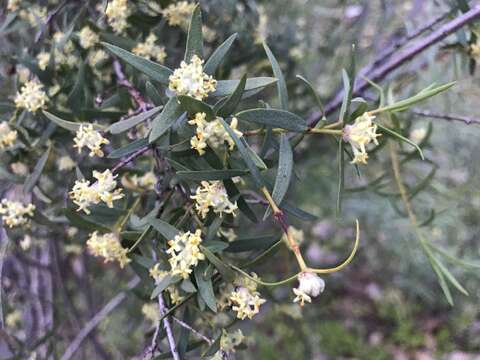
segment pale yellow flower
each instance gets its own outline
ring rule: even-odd
[[[104,258],[105,263],[112,261],[118,261],[121,268],[128,264],[131,260],[127,257],[128,249],[123,248],[117,235],[113,233],[107,233],[99,236],[97,231],[93,232],[87,241],[87,246],[90,252],[95,256],[100,256]]]
[[[246,318],[252,319],[259,311],[262,304],[266,302],[266,299],[261,298],[259,293],[255,291],[253,292],[248,289],[244,287],[239,287],[230,294],[230,299],[233,305],[231,309],[237,313],[237,318],[242,320]]]
[[[221,360],[225,359],[224,354],[230,354],[235,352],[237,347],[243,342],[245,338],[241,330],[239,328],[237,331],[229,333],[224,329],[222,329],[222,334],[220,342],[220,348],[218,352],[210,359],[213,360]]]
[[[89,53],[88,58],[88,62],[91,67],[94,67],[98,65],[99,63],[104,61],[108,59],[109,57],[107,53],[104,50],[100,49],[99,50],[95,50]]]
[[[217,82],[213,77],[208,75],[203,72],[203,61],[196,55],[194,55],[188,64],[183,60],[180,65],[169,78],[169,89],[176,93],[178,95],[187,95],[200,100],[208,96],[209,93],[215,91]]]
[[[121,180],[122,185],[127,188],[131,190],[138,191],[154,190],[156,184],[158,180],[154,173],[150,171],[139,177],[136,173],[132,176],[124,175]]]
[[[314,273],[310,272],[302,272],[298,277],[299,284],[298,288],[293,288],[293,291],[296,296],[293,302],[299,302],[301,306],[304,306],[305,302],[311,302],[311,297],[316,297],[323,291],[325,287],[325,283],[319,276]]]
[[[47,67],[49,63],[50,59],[50,53],[46,52],[40,52],[37,56],[36,58],[38,63],[38,67],[42,70],[45,70]]]
[[[189,232],[177,234],[174,239],[168,241],[169,248],[166,252],[170,255],[169,261],[171,268],[171,275],[179,275],[185,279],[187,278],[192,271],[192,267],[195,267],[199,261],[205,259],[204,255],[200,250],[199,246],[202,241],[201,234],[201,230],[197,229],[194,233]]]
[[[24,108],[28,111],[34,113],[39,109],[44,106],[48,99],[46,94],[43,90],[43,85],[36,80],[32,80],[24,84],[21,89],[17,94],[15,100],[15,104],[17,108]]]
[[[16,130],[12,130],[9,125],[8,122],[4,121],[0,123],[0,150],[2,150],[8,147],[11,147],[15,142],[17,138],[17,132]]]
[[[345,126],[343,132],[343,140],[350,143],[353,151],[354,159],[350,162],[353,164],[367,164],[368,156],[366,146],[372,142],[376,145],[378,145],[377,137],[381,136],[381,134],[377,134],[377,125],[373,123],[374,116],[369,115],[368,113],[364,113],[363,115],[355,119],[354,123]]]
[[[195,3],[190,3],[187,1],[179,1],[170,5],[161,11],[167,20],[170,26],[180,26],[184,28],[187,28],[189,22],[193,11],[195,7]]]
[[[425,137],[427,134],[427,129],[423,127],[422,128],[418,128],[413,130],[410,134],[409,136],[410,140],[411,140],[416,143],[420,143]]]
[[[11,164],[10,166],[14,174],[20,176],[26,176],[28,173],[28,168],[26,164],[22,162],[18,161]],[[0,142],[1,144],[1,140]]]
[[[105,13],[109,24],[113,29],[116,33],[122,33],[128,26],[127,19],[131,11],[128,5],[128,0],[112,0],[108,2],[108,4]]]
[[[221,181],[202,181],[200,186],[196,190],[196,194],[190,197],[195,201],[195,206],[196,210],[202,218],[206,218],[210,208],[217,214],[221,216],[225,213],[228,214],[236,215],[235,211],[238,209],[237,202],[233,203],[229,200],[228,195]]]
[[[155,60],[160,63],[164,63],[165,59],[167,55],[165,49],[165,47],[154,44],[157,40],[156,34],[150,33],[144,42],[139,44],[132,49],[132,52],[137,55],[144,57],[151,60]]]
[[[103,144],[109,144],[109,141],[101,135],[99,131],[94,130],[92,123],[87,125],[81,125],[76,133],[74,140],[74,147],[78,148],[78,151],[80,154],[83,147],[87,147],[90,151],[89,156],[92,157],[96,156],[101,157],[105,156],[101,148]]]
[[[91,48],[92,47],[99,43],[100,39],[99,35],[92,30],[89,26],[84,26],[79,33],[79,41],[81,46],[85,49]]]
[[[11,228],[28,224],[29,222],[28,217],[32,217],[34,214],[35,206],[30,203],[24,206],[21,202],[15,201],[11,201],[4,198],[0,204],[0,215],[2,215],[2,219],[4,224]]]
[[[7,10],[13,12],[17,11],[19,8],[21,4],[21,0],[8,0],[7,6]]]
[[[57,162],[58,168],[61,171],[69,171],[75,168],[76,164],[71,158],[70,156],[66,155],[61,157],[60,157]]]
[[[36,5],[28,6],[28,10],[22,9],[19,13],[20,18],[29,22],[29,24],[33,27],[43,24],[46,20],[48,11],[46,7],[44,7]]]

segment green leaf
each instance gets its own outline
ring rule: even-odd
[[[204,72],[209,75],[213,75],[220,64],[229,51],[233,43],[239,34],[235,33],[222,43],[212,54],[207,61],[204,66]]]
[[[336,214],[337,218],[341,215],[342,207],[342,203],[344,188],[344,184],[345,170],[344,172],[345,164],[344,147],[344,143],[342,139],[339,140],[339,146],[337,155],[338,159],[338,184],[337,193]]]
[[[263,46],[268,58],[271,64],[274,76],[278,79],[277,86],[281,107],[284,110],[288,110],[288,94],[285,79],[282,72],[278,62],[270,49],[264,41]]]
[[[62,119],[57,116],[50,113],[44,110],[43,109],[43,114],[51,121],[62,128],[74,132],[78,131],[81,125],[90,125],[85,123],[80,123],[68,121]],[[92,124],[95,129],[98,130],[102,130],[105,128],[97,124]]]
[[[437,276],[439,283],[440,286],[449,304],[452,306],[454,305],[453,298],[447,283],[441,271],[435,263],[431,262],[432,266],[433,269]]]
[[[170,69],[157,63],[151,61],[142,57],[132,54],[132,53],[114,45],[108,43],[102,42],[103,45],[113,54],[117,56],[130,65],[136,69],[142,72],[150,78],[163,84],[168,86],[169,80],[169,76],[173,73]]]
[[[235,274],[231,268],[209,250],[209,249],[202,245],[200,245],[200,248],[202,252],[207,258],[217,269],[225,280],[229,282],[233,281],[234,277],[235,279]]]
[[[255,250],[259,250],[267,248],[271,246],[278,241],[278,235],[260,235],[254,237],[244,238],[240,238],[230,243],[228,247],[225,251],[228,252],[243,252]]]
[[[445,276],[448,281],[459,291],[463,294],[467,296],[469,296],[468,292],[466,290],[451,273],[438,259],[434,258],[433,259],[433,260],[436,264],[440,270]]]
[[[277,174],[272,194],[272,197],[277,205],[280,205],[288,189],[290,182],[293,169],[293,153],[286,135],[282,133],[281,137],[279,155],[279,162]]]
[[[254,212],[241,194],[232,180],[224,180],[224,185],[228,195],[233,198],[238,196],[237,200],[237,204],[240,211],[251,221],[255,223],[258,221],[258,220]]]
[[[67,104],[76,112],[80,111],[84,107],[85,103],[85,95],[84,91],[85,85],[85,71],[86,65],[84,61],[80,65],[74,85],[69,95],[68,94]]]
[[[214,118],[214,114],[212,109],[209,105],[202,101],[188,96],[180,95],[182,96],[178,96],[178,100],[180,103],[183,110],[187,112],[191,115],[195,115],[197,113],[205,113],[207,116],[207,120],[210,120]]]
[[[109,126],[108,131],[113,134],[119,134],[130,129],[135,126],[148,119],[159,112],[164,106],[159,106],[150,110],[128,118],[128,119],[121,120]]]
[[[216,91],[210,95],[216,97],[222,97],[231,95],[235,90],[238,86],[240,80],[219,80],[217,82]],[[249,78],[246,82],[245,91],[259,90],[264,88],[277,82],[277,78],[265,77],[258,77],[256,78]]]
[[[407,143],[412,146],[418,151],[420,156],[422,160],[425,160],[423,153],[421,149],[418,145],[407,138],[406,138],[400,134],[393,130],[386,127],[382,125],[377,122],[375,122],[378,126],[382,132],[394,138],[396,138],[402,141]]]
[[[351,99],[352,88],[350,82],[348,75],[348,74],[343,68],[342,70],[342,77],[344,90],[343,91],[343,99],[339,115],[339,120],[343,122],[346,120],[346,117]]]
[[[31,192],[34,187],[38,181],[44,169],[46,163],[48,159],[51,149],[49,146],[48,148],[40,158],[34,168],[33,172],[26,178],[23,189],[24,192],[27,193]]]
[[[306,121],[297,115],[284,110],[272,109],[266,109],[258,108],[256,109],[246,110],[236,114],[236,117],[241,120],[274,127],[297,132],[302,132],[307,130],[308,128]]]
[[[173,240],[175,237],[179,232],[180,231],[170,224],[162,220],[154,218],[155,219],[149,219],[148,224],[150,225],[164,237],[168,240]]]
[[[190,171],[179,171],[175,174],[179,179],[184,180],[200,181],[207,180],[205,181],[221,180],[230,179],[237,176],[242,176],[248,174],[248,170],[236,169],[228,169],[226,170],[212,170]]]
[[[221,106],[218,110],[217,114],[222,117],[225,118],[232,114],[236,109],[242,99],[242,96],[244,92],[246,84],[246,73],[241,79],[237,86],[235,90],[227,99]]]
[[[307,89],[311,94],[319,107],[322,114],[324,113],[324,107],[323,103],[320,98],[315,88],[307,79],[300,75],[297,75],[296,78],[300,80],[307,88]]]
[[[177,283],[181,280],[181,276],[176,276],[166,275],[155,288],[152,293],[151,295],[151,299],[155,299],[156,298],[166,289],[173,284]]]
[[[147,81],[145,86],[147,95],[152,102],[157,106],[160,106],[164,104],[162,98],[160,94],[154,85],[149,81]]]
[[[163,110],[153,121],[152,125],[152,129],[149,136],[149,143],[152,143],[162,136],[175,122],[183,113],[179,103],[176,97],[172,97],[165,106]]]
[[[112,231],[108,228],[93,222],[86,219],[71,208],[64,209],[64,214],[72,225],[85,230],[94,232],[95,231],[99,231],[103,233],[107,233]]]
[[[184,60],[187,62],[190,62],[193,56],[196,55],[203,60],[203,45],[202,22],[202,15],[201,11],[200,4],[197,5],[192,13],[188,31],[186,49]]]
[[[117,159],[123,157],[132,153],[148,145],[148,140],[146,139],[138,139],[120,148],[114,150],[108,154],[107,158],[113,159]]]
[[[219,118],[219,120],[227,131],[234,141],[243,159],[250,171],[257,186],[260,187],[264,186],[264,182],[256,165],[250,154],[249,147],[244,138],[238,138],[237,134],[230,127],[223,119]]]
[[[206,269],[206,262],[200,262],[194,269],[194,274],[197,285],[199,291],[199,295],[205,303],[213,312],[217,312],[216,301],[211,278],[206,279],[204,274]]]

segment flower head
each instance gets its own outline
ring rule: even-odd
[[[7,10],[11,11],[13,12],[18,10],[21,4],[21,0],[8,0],[7,6]]]
[[[10,126],[9,126],[8,122],[5,121],[0,123],[0,150],[2,150],[13,145],[17,138],[17,131],[15,130],[11,130]]]
[[[88,60],[89,65],[92,67],[94,67],[101,62],[107,59],[108,59],[108,55],[104,50],[100,49],[99,50],[95,50],[89,53]]]
[[[113,201],[123,198],[122,189],[115,189],[117,182],[114,175],[108,169],[101,173],[97,171],[93,171],[93,177],[98,180],[91,185],[89,181],[84,179],[76,181],[72,190],[69,194],[75,204],[79,206],[78,211],[84,210],[83,211],[88,214],[90,213],[89,206],[103,202],[109,207],[113,208]]]
[[[213,356],[211,360],[222,360],[225,358],[224,354],[234,353],[237,347],[244,341],[245,337],[240,329],[234,332],[229,333],[223,328],[220,343],[220,348],[218,352]]]
[[[91,157],[95,156],[102,157],[105,155],[101,149],[102,144],[109,144],[109,141],[105,138],[99,132],[95,130],[92,124],[88,125],[81,125],[76,133],[74,140],[75,144],[74,147],[78,148],[78,151],[80,154],[83,147],[87,147],[90,151],[89,156]]]
[[[73,169],[74,167],[75,169],[76,164],[72,159],[70,156],[66,155],[61,157],[60,157],[57,162],[58,168],[61,171],[68,171]]]
[[[154,44],[157,40],[156,34],[150,33],[148,37],[146,38],[145,42],[139,44],[131,50],[133,53],[139,56],[145,57],[146,58],[155,60],[160,63],[164,62],[167,55],[166,54],[165,47]]]
[[[205,113],[197,113],[193,119],[188,122],[190,124],[196,126],[196,135],[191,138],[190,142],[193,149],[197,150],[200,155],[205,154],[205,149],[208,145],[213,148],[217,148],[227,143],[230,150],[234,150],[235,142],[218,119],[208,122]],[[235,132],[238,137],[244,136],[241,131],[237,130],[238,124],[238,119],[233,117],[230,126]]]
[[[343,140],[350,143],[353,151],[354,159],[350,162],[353,164],[366,164],[368,159],[368,155],[365,147],[372,142],[376,145],[378,145],[377,137],[381,136],[381,134],[377,134],[377,125],[373,123],[374,116],[369,115],[368,113],[364,113],[363,115],[355,119],[354,123],[350,125],[346,125],[343,131]]]
[[[124,187],[133,190],[139,191],[154,190],[158,180],[153,172],[150,171],[139,177],[137,174],[135,174],[129,177],[126,175],[122,177],[121,182]]]
[[[36,57],[38,63],[38,67],[42,70],[45,70],[47,67],[50,61],[50,54],[49,52],[41,51]]]
[[[90,252],[95,256],[100,256],[104,258],[106,263],[112,261],[118,261],[121,268],[122,268],[131,261],[127,256],[128,252],[128,249],[123,248],[117,235],[113,233],[107,233],[99,236],[97,231],[93,232],[87,241],[87,246]]]
[[[253,281],[247,278],[242,277],[235,281],[236,288],[231,292],[229,296],[229,300],[232,305],[232,310],[237,313],[237,318],[242,320],[247,317],[250,319],[258,313],[262,304],[267,301],[261,297],[259,292],[257,292],[257,284]],[[253,274],[255,278],[257,274]]]
[[[196,266],[200,260],[205,258],[204,254],[201,252],[199,246],[202,241],[201,234],[201,230],[197,229],[194,233],[189,232],[177,234],[173,239],[168,241],[169,248],[166,253],[170,255],[169,261],[171,268],[171,275],[179,275],[185,279],[187,278],[192,271],[192,267]]]
[[[195,195],[191,196],[191,199],[195,200],[195,208],[202,218],[206,218],[206,217],[211,207],[216,214],[223,215],[223,213],[232,214],[235,216],[235,212],[237,209],[237,202],[233,203],[229,200],[228,195],[221,181],[202,181],[201,186],[197,187]]]
[[[128,26],[127,19],[130,14],[130,9],[128,6],[128,0],[113,0],[108,2],[107,9],[106,7],[105,13],[109,24],[113,29],[117,33],[122,33]]]
[[[79,41],[81,46],[85,49],[91,48],[92,47],[96,45],[100,40],[99,35],[92,30],[89,26],[85,26],[80,30],[79,35]]]
[[[203,61],[195,54],[188,65],[185,61],[182,61],[180,65],[169,78],[169,88],[178,95],[187,95],[200,100],[208,96],[208,93],[215,91],[217,82],[213,77],[208,75],[203,72]]]
[[[180,1],[170,5],[161,11],[163,15],[167,20],[169,25],[172,26],[180,26],[186,28],[190,19],[190,17],[196,5],[193,3],[188,3],[188,1]]]
[[[31,112],[35,113],[36,111],[44,106],[48,99],[46,94],[43,90],[43,85],[36,80],[32,80],[24,84],[21,89],[17,94],[15,99],[15,103],[17,108],[24,108]]]
[[[20,202],[16,201],[11,201],[4,198],[0,204],[0,215],[2,215],[2,219],[4,224],[10,228],[28,224],[29,220],[27,217],[32,217],[35,209],[35,205],[31,204],[24,205]]]
[[[310,272],[302,272],[298,277],[299,284],[298,288],[293,288],[293,291],[296,296],[293,302],[299,302],[301,306],[304,306],[305,302],[311,302],[311,297],[316,297],[323,291],[325,287],[325,283],[319,276],[314,273]]]

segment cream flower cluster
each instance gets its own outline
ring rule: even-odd
[[[119,236],[113,233],[107,233],[100,236],[97,231],[92,233],[87,241],[87,246],[90,252],[95,256],[100,256],[104,258],[105,263],[112,261],[118,261],[121,268],[128,264],[131,260],[127,257],[128,249],[123,248],[120,242]]]
[[[99,43],[100,39],[99,35],[92,30],[89,26],[85,26],[80,30],[79,35],[79,41],[82,48],[87,49],[92,47]]]
[[[185,61],[182,61],[180,65],[169,78],[169,88],[178,95],[187,95],[200,100],[208,96],[208,93],[215,91],[217,82],[213,77],[208,75],[203,72],[203,61],[195,54],[188,65]]]
[[[61,171],[68,171],[73,169],[74,167],[75,169],[76,163],[67,155],[60,157],[57,162],[58,168]]]
[[[2,215],[2,219],[4,224],[10,228],[19,226],[27,224],[29,221],[27,217],[32,217],[35,209],[35,206],[31,203],[25,206],[21,202],[15,201],[11,201],[4,198],[0,204],[0,215]]]
[[[157,40],[156,34],[150,33],[144,42],[139,44],[132,49],[132,52],[137,55],[144,57],[151,60],[155,60],[160,63],[164,63],[165,59],[167,55],[165,49],[165,47],[154,44]]]
[[[202,181],[200,186],[196,190],[196,194],[190,197],[195,201],[195,208],[202,218],[206,218],[206,217],[211,207],[215,213],[221,215],[222,217],[223,213],[236,215],[235,212],[238,208],[236,202],[232,203],[229,199],[226,190],[221,181]]]
[[[43,71],[46,69],[49,64],[50,60],[50,53],[43,51],[36,56],[36,57],[39,69]]]
[[[195,3],[190,3],[187,1],[180,1],[171,5],[162,10],[162,15],[167,19],[169,26],[180,26],[186,28],[190,20],[191,15],[195,7]]]
[[[245,278],[241,278],[235,283],[239,285],[230,293],[229,300],[232,305],[232,310],[237,313],[237,318],[242,320],[246,318],[252,319],[260,310],[260,306],[266,302],[266,299],[261,298],[260,294],[257,290],[257,284],[253,281],[249,279]],[[255,277],[257,277],[256,274],[251,274]]]
[[[55,51],[54,55],[55,59],[56,66],[61,65],[65,65],[69,67],[73,67],[79,64],[80,57],[76,56],[74,53],[75,48],[74,44],[71,39],[67,39],[68,35],[61,31],[57,31],[53,36],[54,43],[56,44]],[[59,45],[64,44],[61,46]]]
[[[218,119],[208,122],[206,119],[206,113],[197,113],[193,119],[188,121],[189,124],[196,126],[196,135],[191,138],[190,143],[192,148],[198,151],[199,155],[204,155],[207,144],[213,148],[217,148],[226,143],[227,143],[230,150],[233,150],[235,143],[231,136],[228,133]],[[237,118],[233,117],[230,126],[235,132],[238,137],[243,136],[243,133],[237,130],[238,124]]]
[[[222,336],[220,342],[220,348],[218,352],[210,359],[213,360],[222,360],[226,358],[225,354],[230,354],[235,352],[236,348],[243,342],[245,338],[241,330],[239,328],[237,331],[229,333],[224,329],[222,329]]]
[[[312,300],[311,297],[316,297],[323,291],[325,287],[325,283],[319,276],[314,273],[308,272],[302,272],[298,277],[299,284],[298,288],[293,288],[293,291],[296,296],[293,302],[299,302],[301,306],[304,306],[305,302],[311,303]]]
[[[160,269],[160,264],[158,263],[153,266],[153,267],[149,269],[149,273],[152,278],[154,279],[156,284],[158,284],[170,273],[168,272]],[[171,302],[174,304],[179,304],[185,297],[181,295],[179,290],[178,290],[176,286],[172,285],[171,285],[166,289],[169,293]]]
[[[109,24],[113,29],[117,33],[122,33],[128,26],[127,19],[130,14],[130,9],[128,6],[128,0],[113,0],[108,2],[107,9],[106,7],[105,13]]]
[[[88,58],[88,62],[91,67],[94,67],[104,60],[108,59],[109,56],[108,55],[105,50],[99,49],[97,50],[95,50],[89,53]]]
[[[377,125],[373,123],[374,116],[369,115],[368,113],[364,113],[363,115],[357,118],[353,124],[344,126],[343,137],[344,141],[349,142],[353,151],[354,158],[351,162],[351,164],[367,164],[368,156],[366,149],[366,146],[372,142],[376,145],[378,145],[377,137],[381,136],[381,134],[377,134]]]
[[[84,179],[76,181],[72,190],[69,194],[74,203],[79,207],[77,211],[83,211],[88,214],[90,214],[89,206],[103,202],[109,207],[113,208],[113,201],[123,198],[122,189],[115,189],[117,184],[116,177],[107,169],[102,173],[97,171],[93,171],[93,177],[98,180],[94,184],[90,184],[90,181]]]
[[[15,104],[17,108],[24,108],[28,111],[34,113],[39,109],[44,106],[48,99],[46,94],[43,90],[43,85],[36,80],[32,80],[24,84],[21,89],[17,94],[15,100]]]
[[[21,0],[8,0],[7,6],[7,10],[11,11],[13,12],[18,10],[21,4]]]
[[[17,138],[17,131],[15,130],[11,130],[10,126],[9,125],[6,121],[0,123],[0,150],[2,150],[13,145]]]
[[[94,130],[92,123],[88,125],[81,125],[77,131],[74,140],[74,147],[78,148],[78,151],[80,154],[83,147],[87,147],[90,151],[89,156],[92,157],[96,156],[103,157],[104,155],[103,151],[101,150],[101,146],[105,144],[109,144],[109,141],[101,135],[99,131]]]
[[[33,27],[43,24],[46,20],[48,12],[47,7],[45,7],[37,5],[33,5],[28,7],[28,10],[22,9],[19,13],[20,18],[29,22],[29,24]]]
[[[192,267],[196,266],[200,260],[206,259],[204,255],[200,250],[199,246],[202,241],[201,234],[201,230],[197,229],[194,233],[189,232],[177,234],[174,239],[168,241],[169,248],[166,253],[170,255],[169,261],[171,268],[171,275],[179,275],[185,279],[187,278],[192,271]]]
[[[139,177],[136,173],[130,177],[126,175],[122,177],[121,182],[124,187],[133,190],[154,190],[156,184],[158,180],[153,172],[150,171]]]

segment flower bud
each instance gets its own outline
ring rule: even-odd
[[[323,291],[325,287],[325,283],[319,276],[314,273],[308,272],[302,272],[298,277],[299,284],[298,288],[294,288],[293,291],[296,296],[293,302],[299,302],[302,307],[305,301],[311,303],[311,297],[316,297]]]

